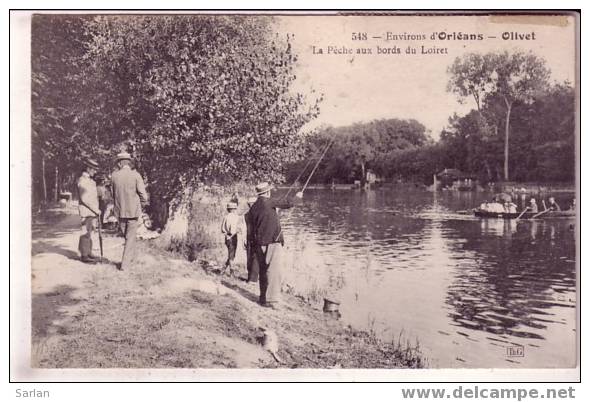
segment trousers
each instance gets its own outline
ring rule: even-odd
[[[97,244],[93,240],[94,228],[96,217],[82,217],[82,232],[79,239],[79,243],[78,247],[81,257],[84,258],[90,257],[94,255],[93,250],[93,244]]]
[[[233,236],[225,239],[225,243],[228,250],[228,257],[226,262],[226,266],[230,266],[234,259],[235,259],[237,247],[237,235]]]
[[[138,218],[119,218],[120,227],[125,237],[125,243],[122,258],[121,267],[122,269],[128,267],[132,262],[135,257],[136,249],[137,231],[139,223],[138,222]]]
[[[257,282],[259,277],[259,267],[256,250],[256,246],[252,243],[248,243],[246,247],[247,255],[247,262],[248,282]]]
[[[279,302],[281,289],[281,278],[283,247],[281,243],[272,243],[266,246],[257,246],[257,258],[259,266],[260,303],[274,303]]]

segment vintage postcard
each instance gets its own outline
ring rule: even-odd
[[[579,154],[579,15],[574,12],[260,12],[30,12],[11,13],[12,113],[11,139],[18,148],[10,158],[27,172],[11,188],[26,184],[24,198],[31,203],[10,218],[26,223],[26,234],[15,237],[11,269],[12,379],[35,381],[321,381],[576,381],[579,377]]]

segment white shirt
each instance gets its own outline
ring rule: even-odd
[[[237,234],[240,230],[240,216],[233,211],[225,216],[221,226],[221,230],[223,234],[230,236]]]

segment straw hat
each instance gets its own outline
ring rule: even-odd
[[[119,152],[121,153],[117,154],[116,159],[117,161],[124,160],[130,160],[132,159],[130,154],[127,152]]]
[[[231,209],[237,209],[238,206],[237,203],[233,202],[228,202],[226,206],[226,207],[228,210]]]
[[[267,182],[260,182],[255,188],[256,194],[259,195],[267,192],[275,188]]]
[[[249,197],[247,201],[248,205],[252,205],[257,201],[257,197]]]
[[[98,169],[99,168],[99,164],[95,160],[88,158],[84,160],[85,167],[86,166],[91,168]]]

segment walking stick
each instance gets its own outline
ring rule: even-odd
[[[103,240],[102,236],[101,227],[102,223],[100,217],[100,213],[98,216],[98,234],[99,238],[100,254],[100,263],[104,262],[103,261]]]

